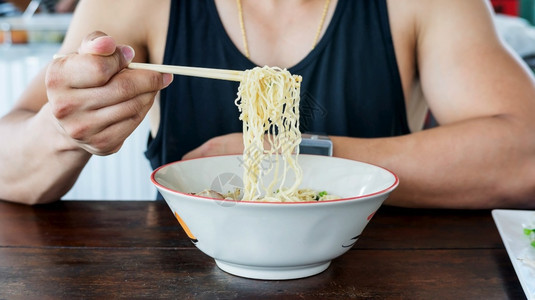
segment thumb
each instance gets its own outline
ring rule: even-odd
[[[119,70],[127,66],[131,62],[135,55],[135,51],[132,47],[125,45],[117,45],[114,39],[106,34],[99,31],[95,31],[84,38],[78,50],[78,54],[88,54],[102,56],[114,56],[118,63]]]
[[[117,45],[114,39],[102,32],[95,31],[84,38],[79,47],[77,55],[69,55],[67,59],[62,59],[62,64],[56,64],[62,66],[61,73],[68,73],[70,77],[70,87],[75,88],[86,88],[100,86],[108,81],[116,74],[128,66],[135,54],[132,47],[124,45]],[[85,72],[79,72],[80,68],[86,70]]]
[[[91,54],[96,55],[107,56],[112,55],[115,51],[117,46],[115,40],[111,37],[100,31],[95,31],[84,38],[78,50],[78,54]]]

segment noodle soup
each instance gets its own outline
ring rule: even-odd
[[[365,227],[386,198],[398,186],[398,179],[395,174],[385,169],[365,163],[333,157],[309,155],[300,155],[300,162],[303,172],[300,188],[311,188],[330,191],[342,198],[336,200],[301,202],[279,202],[239,201],[192,195],[191,191],[200,191],[208,187],[222,193],[243,186],[241,155],[228,155],[180,161],[163,166],[152,173],[151,179],[184,230],[181,234],[187,234],[198,249],[214,259],[219,267],[226,272],[243,277],[262,279],[289,279],[310,276],[326,270],[332,260],[349,250],[357,241]]]
[[[233,155],[195,159],[177,162],[160,167],[152,173],[151,180],[162,195],[185,233],[200,250],[214,258],[218,267],[227,272],[239,276],[261,279],[292,279],[314,275],[329,267],[331,260],[343,254],[355,244],[366,225],[386,198],[398,186],[398,178],[391,172],[379,167],[355,161],[325,156],[299,155],[301,136],[299,129],[299,90],[301,78],[281,69],[264,67],[245,71],[236,100],[243,126],[244,153],[240,156]]]

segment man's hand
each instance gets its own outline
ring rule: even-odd
[[[46,85],[48,98],[54,115],[67,138],[72,140],[74,145],[96,155],[107,155],[117,152],[125,140],[141,122],[152,105],[157,92],[166,87],[172,82],[172,75],[142,70],[131,70],[126,68],[135,55],[131,47],[123,45],[117,45],[113,39],[101,32],[94,32],[84,39],[77,53],[56,59],[49,66],[46,76]]]
[[[225,135],[216,137],[209,140],[197,148],[184,155],[182,159],[190,159],[202,157],[211,156],[231,154],[243,154],[243,137],[242,133],[232,133]]]

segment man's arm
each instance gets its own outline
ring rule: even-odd
[[[372,163],[386,167],[400,176],[400,185],[387,200],[388,204],[411,207],[469,208],[519,207],[535,207],[535,90],[533,78],[526,68],[500,42],[493,27],[490,7],[485,0],[408,0],[402,1],[390,0],[388,4],[390,20],[398,64],[406,98],[414,79],[419,79],[430,108],[440,123],[440,127],[403,136],[367,139],[333,136],[334,156],[343,157]],[[211,139],[184,156],[187,158],[239,152],[244,148],[240,142],[240,134],[229,134]]]
[[[105,155],[118,151],[125,139],[140,123],[153,103],[155,94],[170,83],[173,77],[155,72],[124,69],[134,55],[132,48],[118,44],[115,40],[101,33],[87,34],[100,28],[119,38],[119,43],[133,46],[140,59],[144,60],[147,54],[145,39],[144,22],[139,20],[139,14],[149,14],[149,10],[137,6],[126,0],[113,2],[92,0],[80,2],[61,50],[66,57],[54,60],[46,70],[41,72],[29,86],[10,113],[0,119],[0,139],[4,141],[0,151],[0,199],[30,204],[50,202],[58,199],[69,190],[92,154]],[[137,26],[135,30],[131,30],[133,25]]]
[[[500,42],[493,27],[490,8],[482,1],[439,0],[435,1],[406,1],[403,5],[413,5],[416,12],[415,33],[418,71],[424,93],[431,109],[441,126],[436,128],[400,137],[367,140],[333,137],[335,155],[372,162],[389,168],[400,176],[400,186],[387,202],[391,204],[418,207],[480,208],[505,207],[535,207],[535,90],[533,78],[527,69]]]
[[[47,103],[42,109],[36,112],[29,110],[15,108],[8,114],[0,119],[0,137],[4,141],[0,151],[0,159],[2,167],[0,169],[0,199],[4,200],[31,204],[48,202],[57,200],[70,189],[83,167],[90,157],[89,153],[73,146],[61,133],[58,123],[53,119],[50,107]],[[40,74],[35,80],[44,80],[44,74]]]

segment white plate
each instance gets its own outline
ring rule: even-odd
[[[535,219],[535,211],[521,210],[512,210],[496,209],[492,211],[492,215],[514,268],[523,289],[526,295],[527,299],[535,299],[535,268],[524,261],[530,260],[535,263],[535,249],[531,246],[528,238],[523,233],[523,224],[533,224]]]

